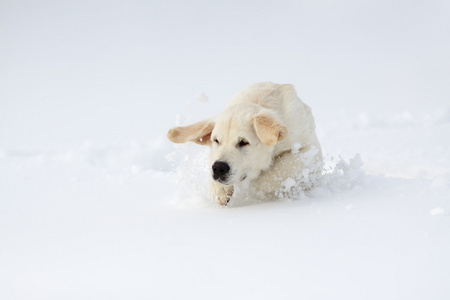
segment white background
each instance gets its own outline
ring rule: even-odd
[[[448,299],[450,295],[450,197],[450,4],[442,1],[15,1],[0,1],[0,293],[6,299],[412,299]],[[232,94],[259,80],[294,84],[300,97],[313,108],[320,140],[332,173],[329,181],[297,201],[269,203],[236,203],[226,210],[209,203],[203,185],[207,167],[202,164],[205,153],[199,147],[173,148],[164,138],[177,117],[191,122],[218,113]],[[365,165],[345,171],[334,169],[330,159],[350,161],[359,152]],[[205,104],[197,103],[196,95],[204,90],[210,101]]]

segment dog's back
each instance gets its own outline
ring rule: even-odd
[[[250,102],[254,103],[271,110],[277,111],[283,106],[284,98],[290,94],[295,94],[295,91],[292,85],[288,84],[277,84],[269,82],[265,82],[261,83],[257,83],[250,86],[246,89],[239,92],[232,97],[227,104],[227,107],[233,106],[240,103],[245,102]]]

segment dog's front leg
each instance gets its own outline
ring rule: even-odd
[[[225,207],[230,200],[233,194],[234,190],[234,186],[230,185],[229,186],[223,185],[218,182],[214,180],[210,180],[210,192],[214,200],[221,205],[225,205]]]
[[[258,191],[268,194],[276,194],[288,185],[288,179],[290,179],[289,186],[294,179],[296,185],[301,186],[304,190],[311,188],[317,180],[321,173],[322,169],[322,155],[319,150],[313,157],[308,160],[303,157],[304,153],[310,151],[311,147],[306,147],[297,153],[287,152],[282,155],[275,158],[270,169],[263,172],[252,182],[252,186]],[[306,174],[302,175],[302,171],[307,171]]]

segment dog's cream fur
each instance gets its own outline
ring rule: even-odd
[[[212,175],[210,181],[210,191],[214,199],[222,205],[226,205],[233,194],[234,186],[243,182],[248,182],[257,190],[269,195],[277,194],[281,191],[293,186],[286,182],[299,179],[304,188],[310,188],[321,172],[322,166],[322,157],[320,145],[316,136],[314,120],[310,108],[299,99],[292,85],[287,84],[259,83],[251,86],[235,95],[228,103],[224,111],[217,116],[185,127],[175,127],[168,132],[168,138],[175,143],[193,142],[211,147],[210,158],[211,167],[217,162],[226,162],[230,169],[226,177],[214,180]]]

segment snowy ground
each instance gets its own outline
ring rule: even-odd
[[[1,3],[0,36],[5,42],[0,48],[0,281],[1,299],[450,299],[450,128],[449,43],[444,34],[449,32],[448,5],[432,1],[424,7],[404,1],[393,4],[337,5],[332,3],[310,4],[293,2],[254,8],[250,2],[236,11],[237,6],[215,7],[203,2],[195,7],[167,4],[122,3],[116,7],[100,2],[63,6],[44,1],[40,5],[21,1]],[[211,202],[207,194],[206,149],[196,145],[171,145],[163,136],[174,123],[195,121],[220,111],[229,95],[260,79],[294,83],[301,98],[312,107],[326,160],[326,172],[319,186],[293,201],[263,202],[253,199],[238,199],[224,209]],[[277,40],[278,46],[264,47],[268,36]],[[243,50],[231,42],[245,43]],[[205,89],[209,102],[199,93]],[[263,18],[274,13],[274,19]]]
[[[186,161],[162,162],[168,154],[173,159],[193,149],[171,149],[169,145],[140,141],[125,141],[102,144],[85,143],[76,148],[63,150],[26,152],[3,150],[1,159],[2,235],[2,284],[7,299],[62,299],[66,298],[113,299],[183,298],[202,299],[214,298],[265,299],[317,298],[446,299],[450,292],[449,282],[450,252],[450,206],[449,141],[442,138],[450,129],[450,119],[430,119],[424,125],[418,117],[396,125],[388,118],[367,124],[367,115],[345,121],[335,121],[346,127],[345,134],[334,131],[335,123],[320,129],[323,146],[347,153],[359,148],[364,166],[360,170],[357,157],[349,164],[341,163],[327,174],[319,187],[295,201],[268,203],[244,202],[234,203],[227,209],[217,207],[207,199],[205,155],[199,147],[193,146],[199,153]]]

